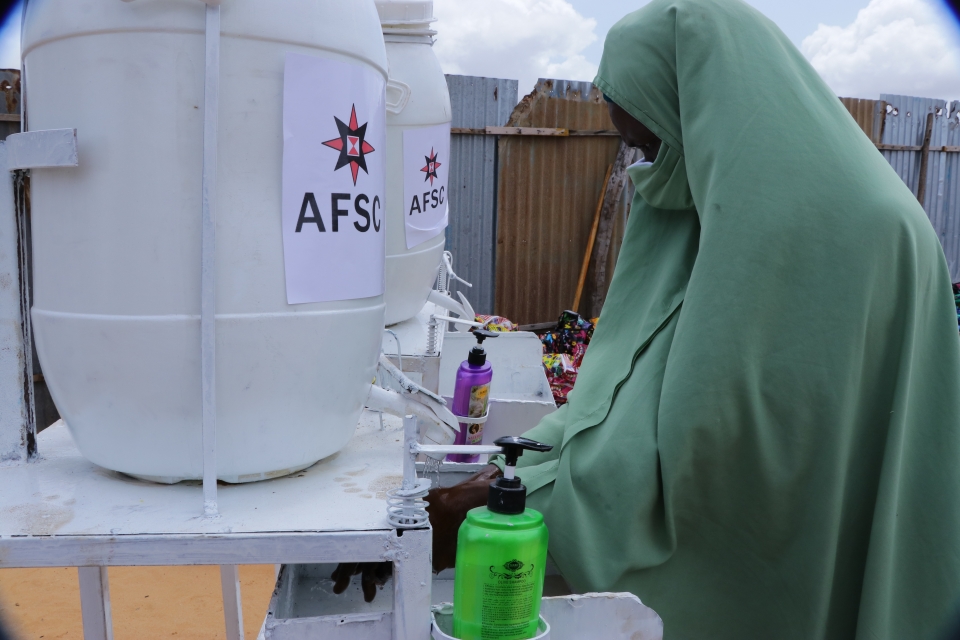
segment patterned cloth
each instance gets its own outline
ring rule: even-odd
[[[559,316],[557,328],[544,334],[541,338],[544,352],[543,360],[546,373],[556,404],[561,405],[566,404],[568,393],[573,389],[582,360],[593,334],[597,319],[589,321],[572,311],[565,311]]]
[[[477,315],[474,321],[484,324],[487,330],[495,332],[507,332],[516,331],[517,329],[516,325],[508,319],[500,316],[492,315]]]

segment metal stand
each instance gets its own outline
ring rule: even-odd
[[[243,637],[236,569],[237,564],[312,564],[350,562],[393,562],[394,590],[392,615],[384,619],[390,637],[396,640],[424,640],[429,637],[432,532],[426,525],[397,532],[384,517],[384,501],[375,494],[386,491],[403,472],[404,460],[399,457],[400,421],[389,416],[386,430],[380,430],[376,414],[365,412],[355,437],[337,454],[296,475],[267,482],[223,486],[219,488],[220,519],[197,516],[196,487],[182,484],[165,486],[121,478],[97,468],[81,456],[62,422],[47,428],[38,437],[44,456],[32,463],[0,467],[0,560],[0,568],[79,566],[86,640],[109,640],[111,631],[107,566],[220,565],[228,639]]]

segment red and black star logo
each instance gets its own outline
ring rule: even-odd
[[[350,166],[354,185],[356,185],[359,168],[368,173],[366,162],[366,154],[374,152],[374,148],[364,140],[368,122],[359,127],[357,119],[355,105],[353,105],[348,125],[338,118],[334,117],[340,136],[322,143],[324,145],[339,151],[340,155],[336,164],[335,171],[349,164]]]
[[[443,165],[437,161],[437,154],[432,147],[430,156],[425,156],[426,166],[420,170],[425,173],[425,182],[429,179],[431,187],[435,178],[439,180],[436,169]]]

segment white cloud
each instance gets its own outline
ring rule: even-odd
[[[435,0],[436,27],[438,34],[434,47],[445,73],[519,79],[520,96],[532,89],[538,77],[547,77],[574,80],[593,80],[597,67],[582,55],[583,50],[596,40],[594,19],[582,16],[565,0]]]
[[[867,7],[859,11],[855,21],[846,27],[821,25],[802,42],[801,49],[832,89],[842,96],[877,99],[881,93],[888,93],[947,99],[960,98],[960,41],[954,20],[945,11],[924,0],[871,0]]]

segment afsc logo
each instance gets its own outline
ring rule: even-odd
[[[359,126],[354,103],[352,107],[348,124],[335,117],[334,119],[340,136],[321,144],[340,152],[334,172],[349,165],[354,186],[356,186],[360,168],[367,174],[366,156],[376,150],[365,140],[368,122]],[[354,197],[349,193],[330,193],[330,231],[335,233],[340,231],[340,217],[350,217],[350,208],[342,208],[340,203],[353,201],[353,211],[361,220],[353,220],[353,227],[360,232],[366,232],[373,228],[374,232],[380,232],[382,222],[377,217],[377,211],[382,207],[379,196],[374,196],[372,202],[367,194],[361,193]],[[306,192],[303,198],[295,231],[299,234],[306,223],[316,224],[319,232],[327,232],[327,227],[324,223],[314,193]]]
[[[424,213],[429,209],[434,209],[443,205],[445,198],[445,188],[441,185],[439,189],[431,189],[420,194],[414,194],[410,204],[408,215],[412,215],[415,213]],[[429,180],[431,188],[435,179],[439,179],[438,170],[442,165],[438,160],[438,154],[432,147],[430,154],[424,156],[426,164],[419,171],[425,173],[424,182]]]

